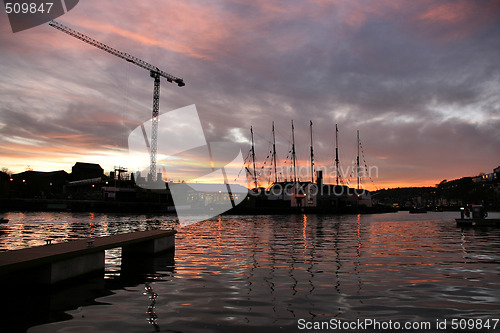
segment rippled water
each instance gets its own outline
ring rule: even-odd
[[[158,258],[156,271],[147,273],[137,280],[105,285],[108,293],[92,302],[65,309],[66,317],[51,315],[47,321],[67,319],[33,327],[28,332],[213,332],[298,331],[299,318],[311,322],[324,322],[333,319],[348,321],[371,319],[404,322],[431,322],[433,329],[437,320],[466,319],[499,319],[500,299],[500,229],[460,229],[455,226],[456,213],[411,214],[400,212],[391,214],[335,216],[311,215],[263,216],[224,216],[177,230],[175,258]],[[176,226],[175,217],[56,213],[10,213],[8,225],[0,226],[0,250],[44,244],[47,237],[62,241],[69,239],[161,227]],[[120,251],[111,251],[107,256],[107,282],[120,281]],[[500,322],[495,329],[500,332]]]

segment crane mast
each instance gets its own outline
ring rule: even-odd
[[[160,87],[160,77],[166,78],[168,82],[175,82],[180,87],[185,86],[183,79],[173,76],[142,60],[127,53],[119,51],[100,42],[92,38],[70,28],[56,21],[52,20],[49,25],[69,35],[93,46],[134,64],[146,70],[150,71],[150,75],[154,80],[153,100],[152,123],[151,141],[150,150],[150,176],[153,181],[156,179],[156,162],[157,148],[158,126],[159,107]]]
[[[311,170],[311,183],[314,183],[314,159],[313,140],[313,130],[312,132],[313,123],[311,119],[310,122],[310,139],[311,144],[310,146]]]

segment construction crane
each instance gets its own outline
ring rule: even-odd
[[[91,45],[143,68],[150,71],[150,76],[154,79],[153,100],[152,125],[150,151],[150,173],[149,177],[153,182],[156,178],[156,161],[157,149],[158,127],[159,106],[160,88],[160,77],[166,78],[168,82],[175,82],[180,87],[185,86],[184,80],[167,73],[148,63],[138,58],[124,52],[119,51],[104,44],[94,39],[72,29],[56,21],[52,20],[49,25],[65,33]]]

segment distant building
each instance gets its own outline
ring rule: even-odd
[[[104,170],[99,164],[79,162],[76,162],[72,169],[71,178],[73,181],[80,180],[90,179],[102,177],[104,176]]]
[[[495,172],[487,174],[483,173],[477,176],[471,178],[474,183],[481,183],[495,181],[493,180],[497,179],[497,175]]]
[[[444,181],[437,186],[443,205],[458,205],[471,204],[475,203],[500,207],[500,165],[490,173],[482,173],[473,177],[465,177],[450,181]]]
[[[436,199],[436,188],[432,187],[408,187],[404,188],[398,188],[378,190],[373,196],[373,199],[380,204],[388,206],[396,207],[400,209],[409,209],[416,206],[418,207],[425,206],[434,206],[437,204]],[[443,182],[438,186],[443,187],[441,186],[447,182]]]
[[[60,170],[58,171],[47,172],[33,171],[27,171],[17,174],[12,175],[11,189],[14,197],[23,198],[57,198],[62,196],[65,184],[69,179],[69,175],[66,171]]]
[[[496,168],[495,167],[494,172],[495,178],[493,184],[494,182],[493,186],[496,198],[495,197],[497,205],[500,206],[500,166]]]
[[[498,182],[500,179],[500,166],[499,166],[493,170],[493,173],[495,174],[495,178]]]
[[[5,198],[9,196],[10,186],[10,177],[9,175],[5,173],[0,171],[0,198]]]
[[[437,187],[437,190],[441,198],[441,204],[444,205],[450,206],[467,204],[472,202],[474,197],[473,192],[475,182],[473,177],[462,177],[462,178],[444,182],[440,183]]]

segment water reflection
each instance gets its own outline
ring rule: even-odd
[[[219,234],[218,239],[226,244],[224,250],[232,254],[231,259],[245,247],[251,262],[233,260],[220,267],[218,274],[241,265],[243,273],[247,265],[247,295],[254,296],[252,311],[272,314],[272,318],[321,318],[328,317],[356,318],[369,316],[407,318],[416,318],[435,313],[429,307],[436,308],[436,313],[442,314],[457,311],[458,298],[442,300],[443,295],[450,296],[447,288],[450,282],[460,285],[457,289],[463,292],[465,288],[462,278],[442,273],[450,268],[461,270],[457,262],[461,257],[457,249],[462,241],[460,230],[456,229],[451,219],[444,222],[422,221],[417,223],[397,222],[368,222],[365,216],[345,217],[329,217],[309,215],[286,217],[258,217],[259,221],[247,224],[245,220],[227,220],[225,238]],[[201,242],[196,233],[205,233],[211,223],[205,222],[195,231],[188,231],[182,243],[189,248]],[[497,274],[488,271],[488,267],[479,267],[480,271],[490,277],[486,289],[498,292],[498,283],[490,283]],[[197,265],[210,272],[211,263],[199,261],[201,256],[213,261],[209,254],[197,252]],[[249,244],[234,242],[238,237],[237,231],[244,227],[252,228],[245,231],[249,240]],[[482,310],[494,311],[489,297],[490,304],[481,306]],[[475,258],[475,262],[491,258],[483,255]],[[271,312],[265,311],[265,304],[269,304]],[[261,306],[255,299],[266,300]],[[189,263],[191,259],[188,255],[184,264]],[[263,270],[259,275],[256,271],[259,267]],[[224,304],[224,298],[220,296],[219,301]],[[481,289],[481,299],[486,300]],[[180,271],[179,279],[186,272]],[[498,261],[498,252],[493,258]],[[491,231],[498,236],[498,230]],[[498,239],[493,241],[498,247]],[[258,243],[254,242],[257,235]]]
[[[151,286],[150,282],[146,282],[145,285],[146,294],[151,301],[151,305],[150,303],[147,310],[148,317],[148,321],[154,328],[155,332],[160,332],[160,328],[157,322],[158,320],[158,316],[155,312],[156,300],[158,296],[158,295],[153,289]]]
[[[93,237],[97,237],[127,232],[148,230],[162,228],[177,228],[178,224],[175,218],[171,216],[141,215],[113,215],[93,213],[67,213],[45,212],[10,212],[6,216],[10,220],[8,224],[0,226],[3,235],[0,235],[0,251],[11,250],[35,246],[44,245],[46,239],[52,239],[52,243],[62,242],[75,239]]]
[[[134,262],[122,261],[117,273],[110,281],[128,281],[128,288],[111,288],[115,294],[97,300],[110,304],[108,308],[85,306],[76,311],[69,311],[72,320],[34,329],[38,332],[89,325],[97,330],[115,325],[113,329],[131,332],[140,332],[160,328],[167,331],[210,332],[230,332],[249,326],[256,330],[296,329],[298,318],[327,321],[332,318],[347,320],[370,318],[384,320],[409,321],[461,318],[492,318],[500,307],[498,269],[500,258],[500,229],[462,230],[456,228],[451,214],[439,213],[416,217],[405,214],[338,216],[305,215],[281,216],[223,216],[181,229],[176,240],[175,265],[172,258],[160,264],[141,260]],[[143,216],[105,217],[96,214],[93,220],[83,221],[75,230],[75,217],[69,215],[66,226],[51,225],[51,233],[68,232],[98,235],[119,230],[132,230],[170,223],[157,218]],[[27,223],[23,243],[37,235],[45,235],[35,223]],[[14,225],[11,237],[20,237],[21,226]],[[148,322],[144,321],[144,309],[148,309]],[[112,319],[104,317],[102,312],[113,314]],[[149,297],[145,301],[144,290]]]

